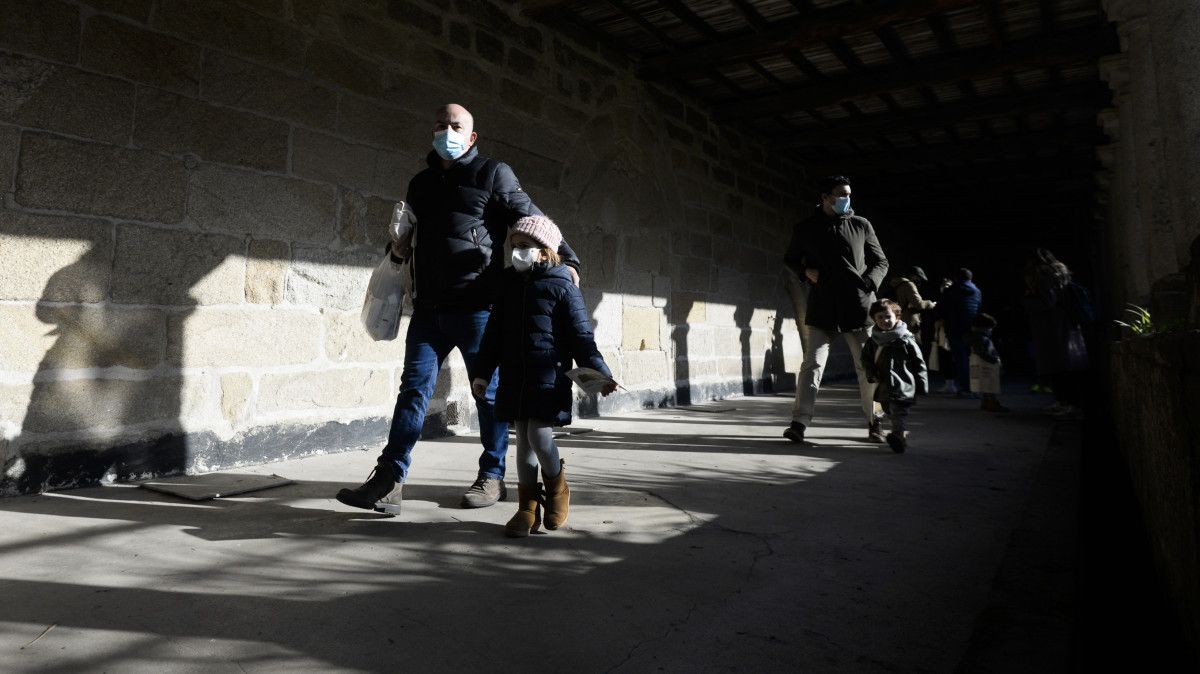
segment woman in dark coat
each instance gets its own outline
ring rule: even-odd
[[[601,392],[607,396],[617,385],[596,346],[587,308],[570,274],[556,253],[562,237],[558,227],[545,216],[527,216],[515,222],[508,237],[513,247],[511,267],[503,274],[501,295],[490,316],[475,363],[472,388],[477,397],[486,390],[490,373],[500,367],[494,414],[499,421],[512,421],[516,427],[519,483],[519,510],[506,525],[506,536],[523,537],[539,526],[541,497],[537,480],[539,464],[545,484],[545,528],[556,529],[566,521],[569,503],[569,489],[566,483],[564,465],[553,439],[553,427],[570,424],[573,395],[572,384],[566,373],[572,369],[572,361],[597,371],[609,380]]]
[[[1050,411],[1055,414],[1070,414],[1079,402],[1082,373],[1088,366],[1087,351],[1079,323],[1072,308],[1072,292],[1075,288],[1069,269],[1049,251],[1038,248],[1027,261],[1025,272],[1025,295],[1023,301],[1032,335],[1038,379],[1042,381],[1049,380],[1052,384],[1056,401]]]

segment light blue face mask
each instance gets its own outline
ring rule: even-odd
[[[462,156],[468,150],[470,141],[469,135],[465,135],[448,128],[434,133],[432,145],[438,155],[447,161],[452,161]]]
[[[850,196],[845,196],[836,198],[832,207],[832,208],[836,214],[843,215],[850,209]]]

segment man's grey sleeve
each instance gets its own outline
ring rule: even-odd
[[[870,222],[864,219],[865,228],[864,251],[864,258],[868,268],[862,277],[871,287],[872,292],[876,291],[881,287],[888,270],[889,264]]]
[[[510,228],[519,218],[530,215],[544,215],[532,201],[528,194],[521,187],[512,169],[506,164],[500,163],[495,177],[493,191],[499,209],[503,214],[503,222],[505,229]],[[580,271],[581,263],[573,249],[568,245],[565,236],[558,252],[564,263]]]

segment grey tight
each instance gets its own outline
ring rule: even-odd
[[[513,422],[517,439],[517,460],[519,484],[528,487],[534,487],[539,481],[539,461],[547,476],[553,477],[559,473],[560,462],[559,453],[553,437],[553,424],[533,419],[521,419]]]

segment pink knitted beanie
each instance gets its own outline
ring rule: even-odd
[[[522,233],[553,251],[557,252],[562,241],[562,235],[556,224],[549,217],[533,215],[520,218],[511,228],[509,234],[510,240],[513,233]]]

